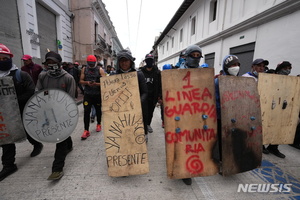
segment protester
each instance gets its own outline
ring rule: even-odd
[[[80,79],[80,84],[84,85],[84,98],[83,102],[84,110],[84,131],[81,137],[82,140],[88,139],[86,138],[90,136],[89,126],[90,124],[90,116],[92,105],[94,105],[96,112],[97,120],[96,131],[99,132],[101,131],[101,115],[102,117],[101,108],[101,101],[100,82],[100,78],[105,76],[105,73],[101,66],[98,65],[96,57],[93,55],[88,55],[86,61],[87,59],[87,67],[82,68]]]
[[[29,74],[23,71],[19,71],[20,73],[20,78],[18,79],[16,74],[18,70],[17,65],[13,64],[12,59],[13,55],[9,49],[4,44],[0,44],[0,77],[12,76],[14,84],[18,102],[20,113],[22,113],[27,102],[34,93],[35,88],[34,83],[32,79]],[[16,150],[16,146],[13,142],[9,144],[2,145],[2,162],[3,168],[0,173],[0,181],[1,181],[18,170],[17,166],[15,163]],[[30,143],[34,145],[34,149],[31,154],[31,158],[37,155],[42,151],[43,145],[33,139],[26,133],[28,139]],[[23,126],[23,124],[16,124],[16,126]],[[8,134],[13,134],[12,132]]]
[[[284,61],[280,63],[279,63],[276,68],[275,71],[276,74],[287,75],[289,75],[291,73],[292,65],[289,61]],[[271,153],[280,158],[285,158],[286,156],[279,151],[278,146],[280,145],[270,145],[265,149],[263,146],[263,153],[267,154],[270,153]]]
[[[117,53],[117,63],[118,69],[116,70],[116,74],[120,74],[125,73],[132,72],[136,71],[134,62],[135,58],[134,58],[129,50],[123,50]],[[146,142],[148,141],[147,124],[145,118],[146,120],[147,114],[147,96],[148,94],[147,87],[144,75],[141,71],[137,71],[139,89],[141,105],[143,118],[144,130],[146,137]]]
[[[246,73],[241,76],[246,77],[250,77],[254,78],[257,82],[258,78],[258,74],[260,73],[264,73],[265,72],[265,68],[269,65],[269,61],[267,60],[261,59],[263,58],[259,58],[253,61],[251,71]]]
[[[189,45],[186,50],[184,56],[185,54],[185,62],[182,63],[180,67],[181,69],[190,68],[200,68],[199,62],[202,57],[202,51],[200,47],[196,45]]]
[[[148,94],[146,102],[147,102],[147,118],[146,116],[147,129],[150,134],[151,132],[152,134],[153,130],[151,126],[150,127],[153,116],[153,113],[156,105],[158,102],[162,103],[162,98],[161,77],[161,73],[157,66],[155,65],[154,64],[154,58],[153,54],[148,54],[145,56],[145,60],[146,64],[141,70],[143,73],[145,77],[146,85],[147,83]]]
[[[79,84],[80,74],[80,70],[73,65],[73,64],[69,62],[67,65],[66,71],[71,75],[72,75],[75,81],[77,87]],[[75,94],[75,98],[78,98],[78,91],[76,86]]]
[[[106,74],[108,76],[111,74],[112,70],[112,66],[111,65],[107,65]]]
[[[240,63],[239,58],[235,55],[228,55],[224,57],[222,64],[222,72],[223,70],[222,76],[227,76],[225,75],[232,76],[238,76],[240,69]],[[217,118],[217,128],[218,138],[219,156],[219,160],[222,161],[222,142],[221,144],[222,138],[222,132],[221,113],[220,93],[219,90],[219,75],[216,79],[215,77],[215,90],[216,98]]]
[[[37,79],[38,79],[38,75],[43,71],[43,67],[37,64],[36,64],[32,61],[32,57],[29,55],[23,55],[22,59],[24,64],[25,65],[21,67],[21,70],[26,72],[30,75],[33,80],[35,85],[36,85]]]
[[[200,60],[202,57],[202,51],[200,47],[196,45],[191,45],[187,47],[185,52],[184,54],[185,58],[185,62],[182,63],[180,67],[181,69],[192,68],[201,68],[200,64]],[[190,178],[186,178],[181,180],[187,185],[191,185],[192,183],[192,179]]]
[[[48,68],[48,72],[40,74],[37,82],[36,89],[37,91],[45,89],[59,89],[64,91],[74,98],[75,96],[76,84],[74,78],[68,73],[62,69],[61,62],[62,60],[61,55],[55,52],[51,51],[45,55],[46,64]],[[72,140],[70,135],[66,140],[56,144],[56,148],[54,156],[54,160],[52,166],[52,173],[47,180],[58,180],[64,175],[63,168],[65,164],[65,159],[68,153],[73,150],[73,145]]]

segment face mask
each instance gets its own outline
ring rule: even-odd
[[[258,72],[256,71],[254,71],[253,74],[257,77],[258,76]]]
[[[56,76],[60,74],[61,70],[59,65],[57,64],[48,64],[48,71],[51,75]]]
[[[7,59],[9,60],[0,61],[0,71],[7,71],[11,69],[12,67],[12,59]]]
[[[238,66],[234,67],[228,68],[228,72],[230,75],[237,76],[238,72],[239,73],[240,68],[241,67]]]
[[[147,59],[146,61],[145,59],[146,65],[147,68],[152,68],[153,66],[153,60],[151,59]]]
[[[186,58],[186,60],[185,65],[190,68],[195,68],[199,67],[199,64],[201,57],[197,58],[193,58],[189,56]]]
[[[278,73],[282,75],[288,75],[292,72],[291,71],[290,69],[285,69],[287,70],[283,69],[278,72]]]

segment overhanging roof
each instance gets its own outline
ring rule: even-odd
[[[155,48],[162,40],[163,40],[166,35],[173,27],[186,11],[194,1],[195,0],[185,0],[178,9],[175,14],[166,27],[162,33],[156,41],[154,45]]]

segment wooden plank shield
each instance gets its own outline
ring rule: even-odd
[[[257,82],[252,78],[229,76],[219,76],[219,85],[221,109],[222,137],[221,145],[222,147],[222,175],[225,176],[243,172],[257,168],[261,165],[262,155],[262,127],[260,105],[260,101],[257,88]]]
[[[148,156],[145,138],[141,105],[139,89],[137,76],[137,72],[131,72],[122,74],[104,77],[100,78],[101,84],[102,110],[104,132],[106,152],[106,157],[108,169],[108,175],[112,177],[117,177],[124,176],[145,174],[149,172]]]
[[[218,165],[212,158],[212,151],[217,139],[217,132],[214,79],[214,69],[185,69],[167,70],[162,72],[162,82],[164,113],[165,133],[167,176],[172,179],[180,179],[193,177],[214,175],[219,172]]]
[[[263,144],[292,144],[294,140],[298,119],[300,104],[300,81],[299,77],[281,75],[273,74],[259,74],[258,85],[258,89],[260,94],[261,102],[262,117],[263,133]]]
[[[26,139],[26,135],[23,126],[16,93],[12,77],[1,77],[0,80],[0,136],[0,145],[12,143],[22,140]]]

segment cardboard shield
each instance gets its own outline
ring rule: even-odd
[[[1,77],[0,80],[0,136],[0,145],[12,143],[20,141],[26,139],[26,135],[23,126],[16,93],[12,77]]]
[[[212,156],[212,150],[217,140],[217,132],[214,78],[214,69],[209,68],[203,69],[198,68],[196,69],[179,69],[162,71],[162,86],[163,94],[164,114],[165,132],[167,172],[168,177],[174,179],[180,179],[193,177],[215,175],[219,171],[217,163],[214,162]]]
[[[299,111],[300,105],[300,78],[298,77],[281,75],[273,74],[263,74],[259,74],[258,85],[258,89],[260,94],[262,115],[263,135],[263,144],[292,144],[294,140],[296,129],[298,122]]]
[[[262,127],[260,107],[260,101],[257,89],[257,82],[252,78],[229,76],[219,76],[219,85],[221,109],[222,137],[222,175],[225,176],[243,172],[257,168],[261,165],[262,155]]]
[[[104,77],[100,78],[101,85],[102,111],[106,153],[106,157],[108,169],[108,176],[115,177],[125,176],[145,174],[149,172],[148,154],[146,145],[140,97],[137,75],[137,72],[131,72],[122,74]]]
[[[23,123],[26,130],[31,137],[38,141],[43,142],[54,143],[58,143],[63,141],[69,137],[77,126],[78,118],[78,108],[76,103],[70,95],[64,91],[57,89],[46,89],[38,92],[33,95],[27,102],[24,109],[23,114]]]

